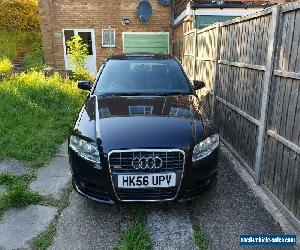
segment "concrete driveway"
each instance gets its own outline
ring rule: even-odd
[[[154,249],[197,249],[193,237],[192,223],[199,223],[209,240],[209,249],[242,249],[239,245],[239,238],[240,234],[284,234],[279,225],[265,208],[262,203],[245,184],[233,168],[233,163],[222,150],[220,159],[219,172],[217,188],[213,191],[187,204],[143,205],[146,209],[147,213],[147,223],[153,243]],[[53,244],[49,249],[112,249],[120,243],[121,232],[123,228],[130,223],[130,217],[134,210],[132,206],[112,206],[95,204],[87,200],[72,192],[70,199],[70,206],[63,211],[58,222],[58,231]]]

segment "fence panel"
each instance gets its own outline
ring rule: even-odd
[[[235,125],[231,124],[235,127],[235,136],[229,134],[232,133],[223,120],[216,117],[217,123],[226,142],[232,146],[235,150],[244,160],[253,175],[255,170],[257,138],[261,115],[261,104],[263,89],[263,83],[265,79],[265,75],[268,47],[271,13],[267,12],[260,16],[238,22],[228,23],[221,25],[220,48],[220,54],[218,62],[219,67],[216,96],[217,102],[216,107],[219,114],[228,114],[228,107],[234,112],[224,119],[228,120],[233,119],[238,123]]]
[[[197,92],[203,101],[205,107],[210,113],[212,108],[212,97],[213,83],[215,74],[216,54],[216,50],[214,49],[217,45],[217,26],[212,26],[207,29],[202,30],[197,32],[195,56],[196,54],[195,63],[195,79],[204,81],[206,85],[205,88]]]
[[[282,13],[281,22],[278,39],[276,54],[275,68],[271,90],[268,115],[267,132],[263,157],[263,184],[300,220],[300,129],[300,52],[300,23],[300,9],[293,9],[293,10]]]

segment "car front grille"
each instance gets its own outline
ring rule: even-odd
[[[117,198],[122,201],[158,201],[171,200],[175,198],[182,178],[185,160],[185,156],[183,151],[173,149],[175,150],[114,150],[109,153],[109,163],[112,179],[112,181]],[[141,188],[137,189],[127,188],[117,188],[117,178],[118,174],[141,174],[164,173],[172,173],[170,172],[176,173],[176,187],[158,188]],[[139,165],[134,167],[133,160],[136,159],[149,159],[147,158],[156,159],[161,159],[161,165],[151,168],[140,168]]]
[[[111,153],[109,159],[110,166],[112,172],[117,173],[133,173],[131,172],[138,173],[136,172],[145,173],[165,172],[172,171],[177,171],[177,170],[181,171],[183,169],[184,159],[184,154],[180,151],[135,151],[131,152],[123,151],[116,151]],[[149,157],[153,158],[157,157],[161,158],[162,162],[162,166],[158,169],[152,168],[154,169],[137,169],[133,168],[132,164],[132,160],[136,158],[141,158],[143,157],[145,158]]]

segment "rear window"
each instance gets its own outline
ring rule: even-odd
[[[157,94],[164,93],[191,93],[191,89],[187,79],[178,63],[174,60],[170,59],[171,60],[109,60],[106,64],[100,76],[96,86],[95,93],[99,95],[123,93]]]

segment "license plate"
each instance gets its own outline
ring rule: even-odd
[[[142,188],[167,187],[174,187],[176,184],[176,174],[174,173],[169,173],[165,174],[157,174],[137,175],[118,175],[118,187],[121,188]]]

